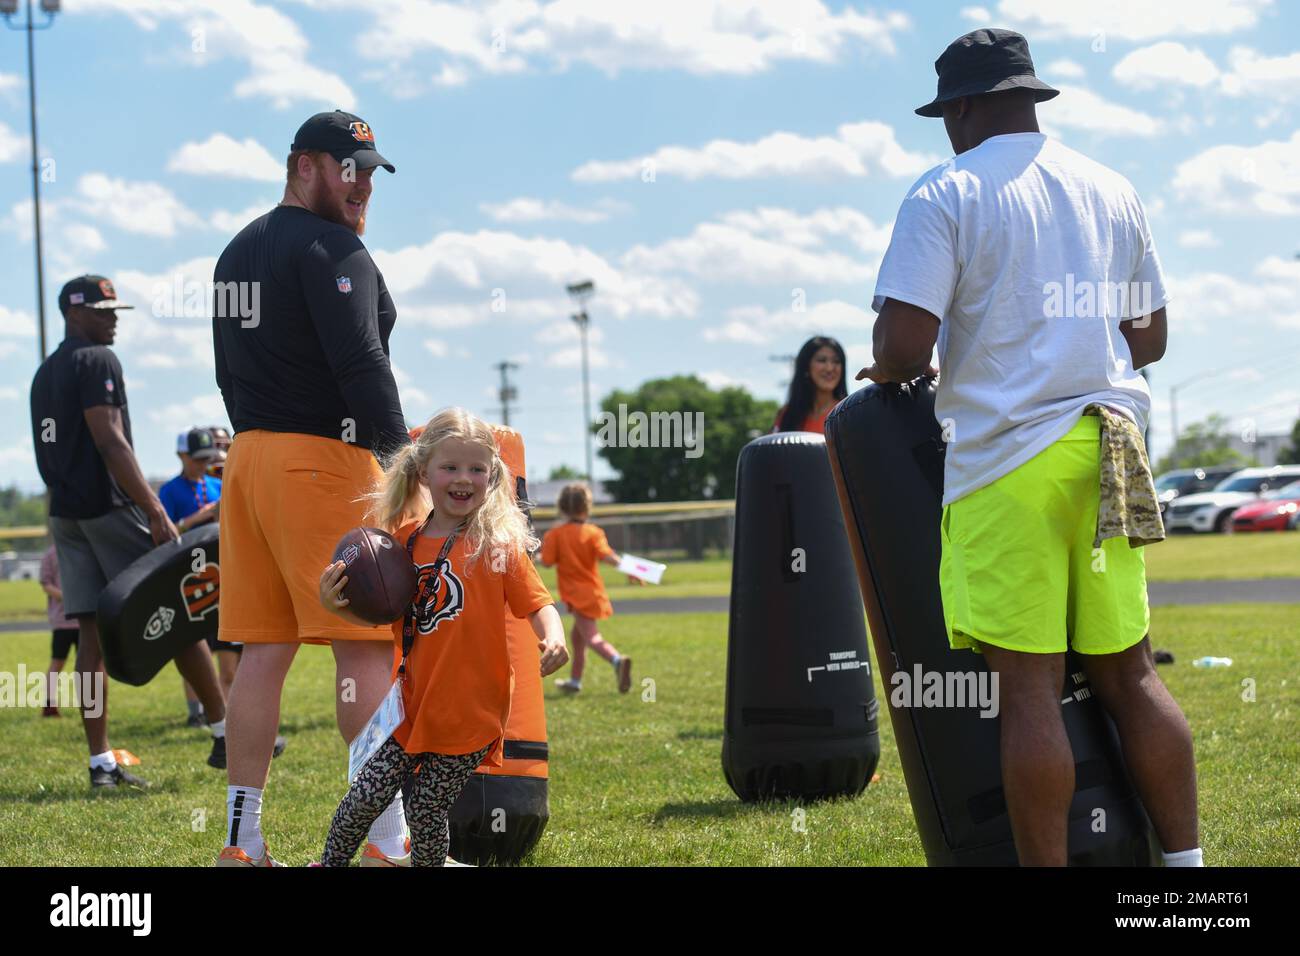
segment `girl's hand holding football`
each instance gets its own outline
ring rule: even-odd
[[[320,580],[320,589],[319,594],[321,605],[327,610],[337,613],[350,603],[341,593],[348,580],[344,574],[345,566],[342,561],[336,561],[325,568]]]

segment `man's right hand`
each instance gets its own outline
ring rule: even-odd
[[[180,535],[176,527],[160,503],[155,508],[151,508],[148,514],[149,525],[154,545],[158,546],[178,539]]]

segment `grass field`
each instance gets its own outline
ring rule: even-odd
[[[1146,550],[1148,577],[1150,581],[1246,579],[1251,578],[1300,578],[1300,533],[1260,533],[1227,535],[1178,535]],[[725,596],[730,592],[731,561],[723,557],[699,561],[681,561],[670,564],[661,585],[635,585],[609,565],[601,565],[600,571],[613,602],[662,598]],[[38,620],[44,618],[45,598],[35,581],[0,581],[0,620]],[[554,569],[540,568],[542,578],[552,593],[558,595]]]
[[[604,629],[608,637],[636,659],[636,679],[654,679],[655,701],[616,694],[610,669],[593,660],[581,695],[568,699],[547,691],[551,767],[551,821],[543,841],[526,862],[533,865],[800,865],[920,865],[924,864],[888,719],[882,713],[880,779],[857,799],[808,804],[805,834],[792,827],[793,803],[744,806],[730,792],[720,770],[726,647],[725,614],[615,616]],[[223,844],[225,777],[206,766],[207,736],[183,726],[184,706],[178,677],[168,669],[146,688],[111,686],[112,741],[143,758],[138,771],[156,785],[151,793],[89,793],[80,723],[73,712],[52,721],[27,708],[0,708],[5,772],[0,781],[0,865],[207,865]],[[1300,738],[1300,682],[1295,663],[1295,635],[1300,629],[1300,604],[1154,609],[1152,634],[1157,646],[1174,651],[1178,663],[1160,669],[1193,724],[1198,758],[1203,845],[1210,865],[1294,865],[1300,858]],[[331,696],[332,663],[327,649],[303,648],[285,687],[283,727],[290,748],[274,765],[263,822],[275,854],[289,864],[303,864],[318,852],[331,814],[344,789],[345,753],[334,724]],[[48,633],[0,634],[0,671],[42,668],[48,659]],[[1204,653],[1234,657],[1231,669],[1197,670],[1189,662]],[[1256,702],[1241,700],[1243,678],[1255,680]]]

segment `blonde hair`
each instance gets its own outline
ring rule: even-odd
[[[457,439],[479,445],[492,454],[485,500],[469,517],[469,523],[464,533],[471,565],[487,552],[504,554],[510,562],[521,552],[530,552],[540,546],[513,494],[514,479],[499,453],[494,433],[489,425],[463,408],[453,407],[441,410],[432,417],[415,440],[397,451],[389,461],[375,489],[365,497],[372,502],[366,517],[385,530],[394,531],[409,520],[423,520],[433,507],[427,490],[420,482],[439,445],[447,439]]]
[[[593,496],[589,487],[583,483],[570,483],[562,488],[557,501],[557,509],[568,518],[575,518],[589,515],[591,511],[593,502]]]

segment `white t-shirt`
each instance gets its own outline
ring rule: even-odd
[[[1169,298],[1143,207],[1132,185],[1122,176],[1038,132],[998,135],[930,170],[913,185],[901,207],[879,273],[872,305],[878,313],[888,297],[923,308],[939,318],[936,418],[948,428],[944,501],[947,505],[1012,471],[1068,433],[1089,403],[1098,402],[1126,414],[1145,430],[1151,396],[1119,328],[1121,320],[1146,315],[1165,305]]]

